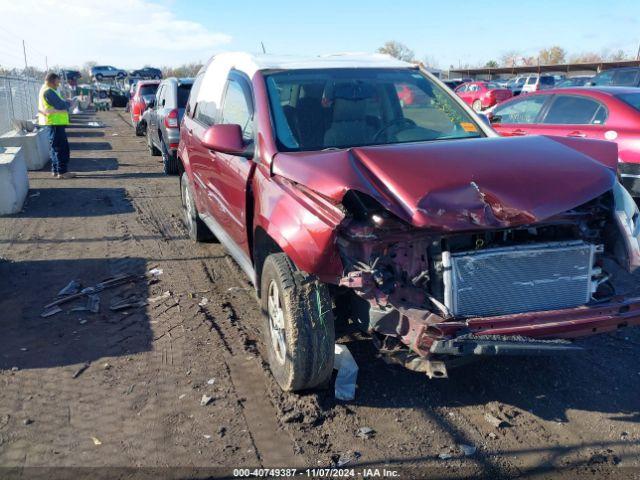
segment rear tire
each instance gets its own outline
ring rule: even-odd
[[[135,132],[136,136],[144,136],[146,133],[146,122],[140,121],[136,124],[135,128]]]
[[[475,100],[472,105],[473,110],[478,113],[480,113],[482,110],[482,105],[480,100]]]
[[[306,279],[303,286],[294,277],[295,267],[284,253],[276,253],[268,256],[264,264],[261,277],[261,301],[264,318],[264,335],[271,372],[283,391],[297,391],[319,387],[326,383],[332,375],[334,358],[335,328],[330,295],[326,285],[313,278]]]
[[[192,190],[189,184],[187,173],[183,172],[180,181],[181,196],[183,208],[185,225],[186,225],[190,238],[197,242],[204,242],[212,239],[213,235],[205,224],[199,217]]]
[[[179,164],[178,160],[177,155],[170,153],[167,149],[163,142],[162,161],[163,159],[163,170],[166,175],[175,175],[179,173]]]

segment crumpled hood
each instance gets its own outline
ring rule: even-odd
[[[615,143],[560,137],[533,136],[527,137],[471,139],[354,148],[346,150],[277,154],[273,163],[273,173],[303,185],[339,203],[346,192],[353,189],[372,196],[387,209],[414,226],[450,231],[498,228],[534,223],[579,206],[611,189],[616,181],[617,147]]]

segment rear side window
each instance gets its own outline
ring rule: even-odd
[[[228,84],[223,107],[221,124],[237,124],[242,128],[243,138],[247,141],[253,139],[253,135],[252,114],[244,92],[241,86],[237,81],[230,79]]]
[[[177,104],[178,108],[184,108],[186,107],[190,92],[192,88],[192,84],[179,84],[177,90]]]
[[[534,123],[541,109],[548,97],[547,95],[536,95],[527,97],[500,105],[494,110],[492,118],[492,123],[500,123],[529,124]]]
[[[546,124],[573,124],[578,125],[599,124],[603,124],[606,119],[606,110],[601,103],[590,98],[579,96],[574,96],[560,95],[555,98],[542,122]]]
[[[617,86],[638,86],[638,77],[640,70],[622,70],[615,73],[613,79],[613,84]]]
[[[598,86],[602,86],[611,85],[613,79],[614,71],[606,71],[599,74],[592,79],[592,81],[593,85]]]
[[[187,102],[186,113],[189,116],[193,117],[194,115],[197,97],[204,74],[200,73],[196,78],[190,92],[189,98]]]
[[[139,93],[142,97],[143,96],[155,95],[158,89],[158,85],[141,85],[140,88]]]

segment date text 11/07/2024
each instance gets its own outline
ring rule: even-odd
[[[233,477],[266,477],[271,478],[275,477],[288,478],[299,476],[305,476],[311,478],[397,478],[401,476],[398,470],[383,468],[364,468],[360,469],[348,468],[309,468],[305,469],[285,468],[278,469],[276,468],[263,468],[259,469],[233,469]]]

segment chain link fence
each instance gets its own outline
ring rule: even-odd
[[[13,129],[12,120],[32,120],[36,117],[38,109],[38,92],[43,82],[31,78],[16,76],[0,76],[0,135],[8,132]]]

